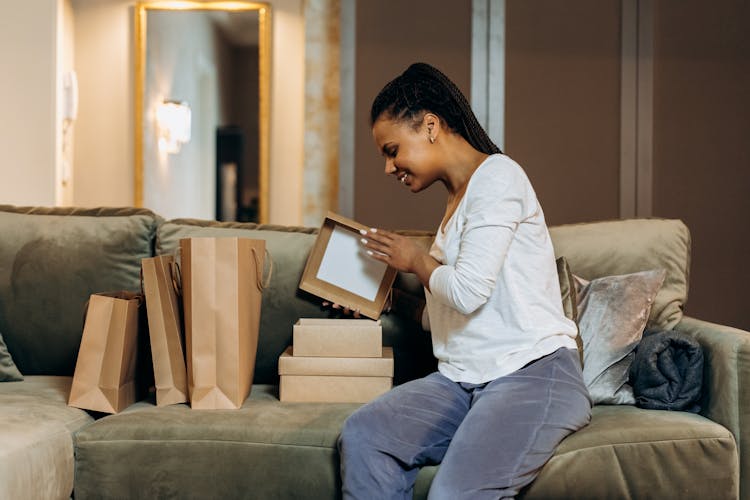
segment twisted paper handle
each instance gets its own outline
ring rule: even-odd
[[[251,248],[252,253],[253,253],[257,271],[256,276],[256,285],[259,291],[263,291],[270,283],[273,272],[274,263],[269,252],[267,248],[265,250],[265,254],[269,262],[269,268],[268,275],[264,284],[262,275],[263,273],[263,268],[259,257],[257,252],[255,248]]]
[[[170,264],[170,272],[172,285],[175,292],[178,296],[182,296],[182,284],[181,271],[179,263],[174,259]]]

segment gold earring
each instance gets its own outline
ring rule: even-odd
[[[432,136],[429,136],[429,140],[431,144],[434,144],[435,140],[436,139]]]

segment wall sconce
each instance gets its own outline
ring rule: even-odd
[[[189,106],[186,102],[182,102],[170,100],[166,100],[158,106],[156,112],[157,130],[159,150],[166,153],[170,153],[174,154],[179,153],[182,145],[190,141],[191,133],[191,111]]]

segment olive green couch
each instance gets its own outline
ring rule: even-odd
[[[315,235],[314,229],[164,220],[143,209],[53,209],[1,206],[0,215],[0,330],[25,380],[0,384],[0,498],[68,498],[73,490],[76,499],[225,498],[333,499],[340,497],[336,440],[342,423],[358,404],[280,403],[277,396],[277,358],[291,342],[293,323],[300,317],[327,317],[331,312],[320,307],[320,301],[296,288]],[[645,410],[629,406],[596,406],[590,425],[567,438],[522,497],[527,499],[580,498],[750,498],[750,393],[743,384],[750,383],[750,336],[747,332],[683,316],[688,287],[690,251],[689,231],[680,221],[652,219],[603,222],[554,227],[551,232],[557,255],[565,255],[574,273],[587,279],[660,267],[667,270],[666,283],[655,300],[650,319],[651,326],[673,327],[696,338],[706,351],[705,388],[701,414]],[[183,404],[157,408],[147,397],[116,416],[93,415],[65,406],[82,330],[84,304],[91,292],[123,289],[138,290],[140,258],[175,251],[180,238],[195,236],[239,236],[265,239],[275,267],[270,286],[264,290],[257,361],[251,395],[240,410],[197,411]],[[394,346],[396,384],[421,376],[435,369],[428,336],[418,325],[395,314],[383,315],[384,344]],[[418,476],[414,498],[425,498],[436,467],[425,467]],[[421,290],[413,276],[399,275],[396,286],[417,294]],[[413,234],[427,245],[429,237]]]

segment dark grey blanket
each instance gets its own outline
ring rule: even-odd
[[[650,409],[675,410],[699,413],[703,376],[703,352],[699,343],[689,336],[671,330],[669,331],[647,332],[637,347],[629,376],[637,406]]]

